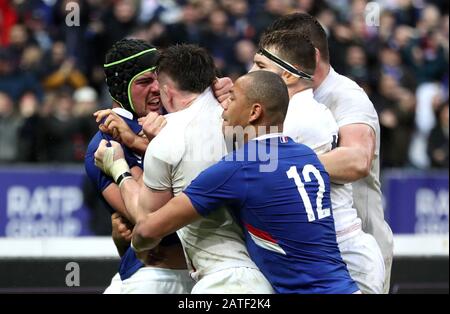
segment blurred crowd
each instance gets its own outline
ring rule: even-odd
[[[114,42],[127,36],[142,39],[162,48],[178,43],[194,43],[207,48],[215,60],[220,76],[228,76],[234,79],[250,70],[260,35],[271,22],[280,16],[297,11],[310,13],[320,21],[329,36],[331,64],[340,73],[353,79],[366,90],[379,114],[381,129],[381,153],[382,167],[449,168],[449,112],[448,95],[449,17],[447,0],[384,0],[373,3],[363,0],[106,0],[0,0],[0,164],[17,162],[44,163],[82,162],[87,143],[98,128],[91,114],[98,109],[110,107],[111,103],[104,81],[103,67],[104,55]]]

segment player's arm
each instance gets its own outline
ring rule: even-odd
[[[368,124],[356,123],[343,126],[339,128],[339,144],[337,148],[325,154],[319,156],[319,158],[324,165],[333,182],[343,183],[347,183],[355,181],[365,177],[369,174],[374,156],[376,144],[376,137],[375,132]]]
[[[201,217],[201,216],[194,207],[188,197],[183,193],[171,199],[171,200],[161,208],[153,212],[148,214],[138,221],[134,229],[132,239],[132,246],[134,250],[138,252],[154,248],[158,245],[162,238],[193,222]]]
[[[118,213],[122,216],[129,220],[133,220],[131,216],[126,207],[120,192],[118,185],[114,183],[110,183],[102,192],[102,195],[109,205]],[[131,168],[131,173],[133,178],[138,182],[141,180],[142,174],[142,169],[136,165],[135,167]]]
[[[131,217],[131,222],[136,222],[145,217],[149,213],[156,211],[168,202],[173,196],[172,191],[170,190],[159,191],[151,189],[141,182],[141,184],[135,180],[125,180],[120,187],[120,192],[124,200],[125,205]]]
[[[95,154],[95,164],[106,174],[113,178],[120,188],[120,192],[126,208],[129,214],[130,220],[133,224],[142,216],[163,206],[169,200],[173,197],[171,190],[156,191],[149,188],[142,183],[142,179],[136,180],[131,176],[129,167],[124,158],[124,154],[121,145],[114,141],[110,141],[111,146],[107,147],[108,141],[102,140]]]
[[[157,245],[162,237],[177,230],[201,217],[206,217],[226,203],[231,204],[237,208],[240,208],[240,204],[245,203],[247,190],[241,183],[245,181],[243,172],[239,172],[240,164],[231,162],[219,162],[200,173],[182,193],[171,200],[161,208],[152,213],[147,214],[143,219],[138,221],[133,234],[132,244],[136,250],[145,250]]]

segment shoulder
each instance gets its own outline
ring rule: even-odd
[[[303,156],[316,155],[316,154],[313,149],[306,145],[302,143],[297,143],[293,140],[291,139],[284,145],[280,145],[280,149],[281,151],[282,152],[288,156]]]
[[[278,148],[278,159],[284,162],[293,162],[293,164],[301,164],[308,161],[317,159],[318,158],[313,148],[308,145],[301,143],[297,143],[294,139],[290,138],[288,142],[284,144],[280,144]]]
[[[334,79],[330,85],[326,89],[326,93],[320,92],[319,99],[323,101],[326,106],[331,110],[337,122],[339,127],[350,124],[359,123],[368,124],[376,131],[378,128],[378,117],[373,104],[363,89],[355,82],[345,76],[335,73],[333,77]]]
[[[335,101],[343,104],[350,103],[353,105],[361,107],[367,106],[368,107],[373,107],[372,103],[363,89],[355,82],[349,78],[345,76],[338,74],[336,81],[337,85],[333,90],[333,93],[337,96],[333,98]]]

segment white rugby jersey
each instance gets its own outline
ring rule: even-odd
[[[391,229],[384,219],[384,213],[382,205],[382,198],[379,177],[380,172],[379,165],[380,135],[380,130],[378,116],[372,103],[362,88],[361,88],[353,81],[346,77],[335,72],[333,68],[330,68],[330,72],[322,83],[314,92],[315,99],[328,107],[332,113],[337,122],[339,127],[351,124],[359,123],[366,124],[373,128],[376,134],[376,149],[369,176],[365,178],[352,183],[354,204],[362,221],[362,227],[364,231],[373,235],[380,247],[386,262],[386,260],[392,260],[393,250],[393,237]]]
[[[286,117],[284,122],[283,129],[283,134],[290,137],[295,141],[307,145],[318,154],[322,154],[330,151],[337,145],[338,133],[338,126],[330,110],[324,105],[316,101],[313,97],[313,88],[295,94],[290,100]],[[350,184],[339,184],[331,183],[331,198],[333,214],[337,236],[337,241],[340,242],[350,237],[360,229],[361,221],[357,216],[357,212],[353,205],[352,189]]]
[[[222,130],[222,120],[221,116],[223,109],[214,97],[209,87],[186,109],[166,115],[167,124],[158,135],[152,140],[147,149],[144,161],[144,183],[150,188],[157,190],[165,190],[172,189],[175,196],[182,192],[198,174],[221,159],[226,153],[226,148]],[[190,269],[192,278],[199,280],[205,275],[220,270],[233,267],[246,267],[258,269],[251,260],[245,246],[244,236],[240,227],[235,221],[228,210],[224,208],[177,231],[185,252],[187,263]]]

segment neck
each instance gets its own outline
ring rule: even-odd
[[[291,98],[296,94],[308,89],[312,87],[307,85],[306,85],[299,82],[294,85],[290,86],[288,86],[289,99],[293,99]]]
[[[314,83],[313,88],[316,89],[320,86],[330,72],[330,64],[322,61],[320,61],[317,66],[314,75]]]
[[[259,137],[265,135],[277,133],[282,133],[283,131],[283,124],[273,125],[268,125],[271,123],[266,123],[262,124],[245,127],[251,127],[253,128],[253,132],[247,132],[245,133],[244,142],[246,143],[251,140]]]
[[[198,98],[199,94],[187,93],[185,94],[180,94],[180,96],[178,99],[174,99],[174,107],[176,108],[176,112],[177,111],[183,110],[191,106],[194,101]]]

